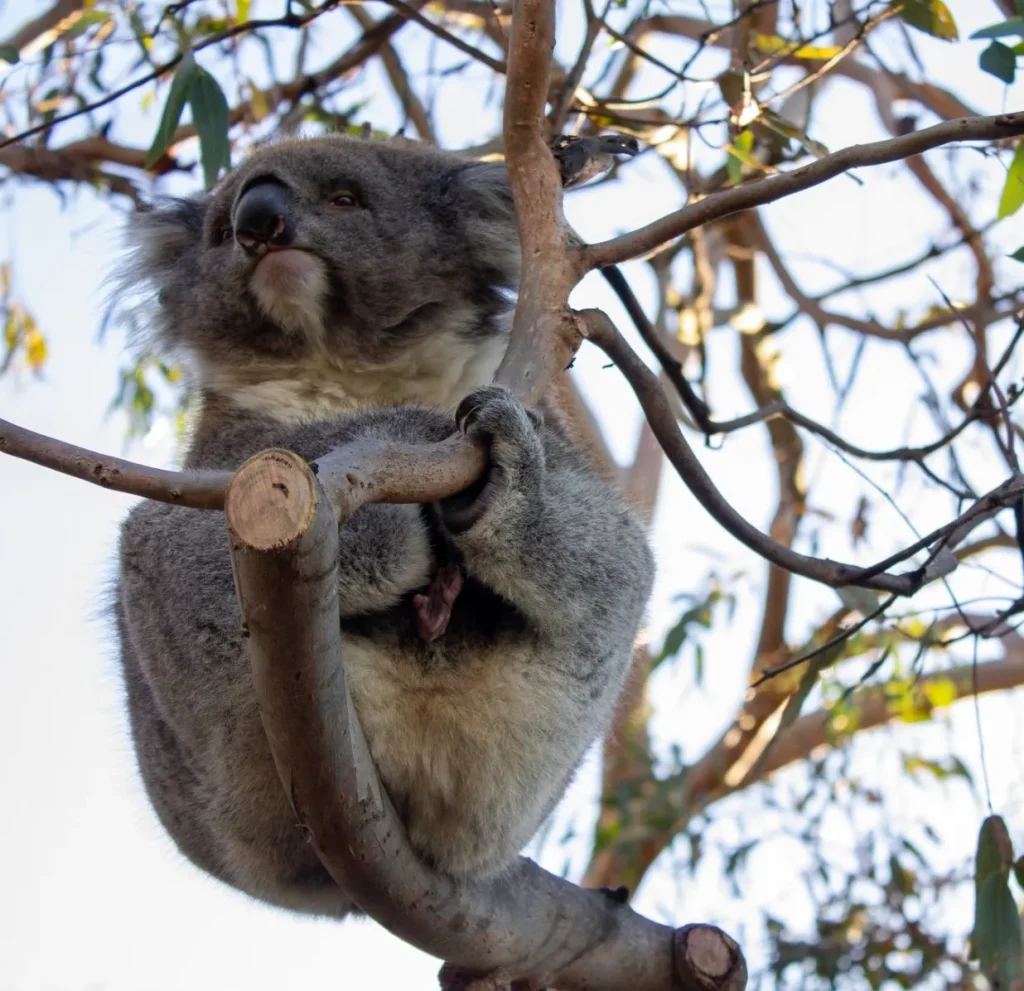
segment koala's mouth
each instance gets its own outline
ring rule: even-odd
[[[323,269],[323,261],[304,249],[291,247],[269,250],[259,258],[253,269],[251,279],[254,289],[258,286],[263,290],[285,295],[293,295],[305,291]]]
[[[324,320],[324,305],[329,289],[327,269],[323,260],[305,249],[292,247],[269,250],[255,264],[249,279],[250,288],[260,308],[265,315],[287,331],[302,334],[312,342],[322,337]]]

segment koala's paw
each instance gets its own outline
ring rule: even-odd
[[[488,386],[476,391],[464,399],[456,411],[456,424],[461,432],[472,437],[483,437],[489,441],[489,466],[483,477],[467,490],[440,502],[441,517],[449,531],[456,534],[464,532],[481,520],[489,510],[498,509],[503,501],[521,498],[539,484],[544,462],[543,447],[538,431],[540,419],[508,390],[500,386]]]

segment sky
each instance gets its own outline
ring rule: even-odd
[[[9,458],[0,460],[0,963],[0,991],[137,991],[364,987],[431,988],[438,963],[366,922],[334,923],[294,917],[261,905],[208,878],[185,861],[159,827],[142,794],[125,725],[113,635],[104,612],[119,524],[132,500]],[[49,337],[51,353],[43,383],[22,374],[0,379],[0,416],[70,442],[160,465],[173,463],[174,446],[166,430],[124,449],[124,421],[108,414],[124,340],[116,329],[97,343],[105,279],[116,262],[121,214],[81,189],[65,205],[43,185],[0,190],[0,253],[14,262],[16,289]],[[677,742],[691,759],[719,734],[740,698],[759,616],[764,566],[709,521],[678,479],[665,477],[653,533],[660,575],[650,612],[650,636],[656,643],[678,612],[677,593],[699,589],[709,569],[745,572],[737,615],[707,638],[705,682],[695,685],[692,660],[663,668],[651,683],[656,739]],[[808,292],[828,287],[837,275],[811,258],[822,256],[845,268],[879,269],[948,234],[942,219],[894,166],[863,173],[864,185],[844,177],[765,210],[767,221]],[[890,351],[868,346],[862,376],[838,427],[850,440],[874,447],[933,437],[927,418],[912,412],[920,389],[908,364]],[[623,181],[567,198],[567,218],[590,241],[640,225],[679,205],[679,191],[652,156],[628,168]],[[742,938],[751,920],[709,864],[694,882],[667,869],[655,870],[636,898],[637,910],[676,924],[709,918]],[[750,429],[731,438],[721,452],[698,451],[722,492],[745,517],[764,528],[772,511],[775,482],[763,431]],[[1024,838],[1020,779],[1022,698],[1016,693],[982,701],[979,711],[994,807],[1008,815],[1019,845]],[[928,729],[873,732],[858,748],[858,762],[891,784],[900,752],[911,741],[924,753],[947,754],[952,746],[978,771],[979,735],[972,706],[963,704]],[[577,361],[577,380],[597,411],[617,459],[628,459],[641,419],[622,376],[586,347]],[[1008,91],[976,69],[978,45],[943,46],[916,36],[929,68],[985,113],[1024,107],[1024,84]],[[896,815],[909,817],[932,807],[946,840],[935,855],[956,863],[971,850],[984,805],[959,791],[908,787],[896,800]],[[832,406],[813,329],[799,322],[783,337],[782,385],[798,408],[827,420]],[[832,149],[882,136],[871,105],[855,87],[833,83],[813,134]],[[851,549],[844,526],[807,525],[803,550],[817,529],[820,554],[871,562],[908,542],[908,526],[889,508],[878,505],[866,547]],[[848,521],[867,484],[837,459],[812,446],[807,460],[813,507]],[[791,875],[776,867],[788,850],[785,837],[753,856],[750,897],[773,898],[795,927],[810,922]],[[751,400],[736,389],[734,335],[716,335],[710,387],[716,410],[723,418],[749,410]],[[871,304],[886,319],[904,307],[917,315],[941,299],[925,277],[894,280]],[[497,111],[466,113],[445,96],[438,112],[446,145],[468,144],[492,125]],[[949,501],[909,479],[899,499],[922,532],[950,518]],[[591,821],[596,765],[588,761],[568,795],[552,836],[572,818],[581,837]],[[800,581],[789,635],[794,639],[838,605],[835,594]],[[954,299],[968,294],[972,273],[963,253],[929,270]],[[600,281],[590,277],[575,291],[573,305],[605,307],[634,342],[621,309]],[[979,485],[999,482],[1001,467],[985,444],[966,442],[963,453]],[[994,4],[949,0],[962,34],[997,18]],[[540,862],[578,877],[583,843],[547,844]],[[969,352],[961,341],[944,346],[934,372],[940,386],[955,381]],[[976,571],[956,577],[958,593],[1005,594],[1007,585]],[[28,4],[9,0],[0,10],[0,38],[27,15]],[[157,119],[134,109],[125,132],[144,145]],[[1024,223],[1010,222],[992,237],[1009,252],[1024,242]],[[346,18],[333,15],[326,43],[340,48],[351,34]],[[767,316],[783,316],[781,296],[765,271]],[[846,850],[863,824],[836,825],[835,849]],[[639,264],[628,267],[644,303],[652,303],[651,286]],[[560,43],[570,53],[579,24],[568,7]],[[424,65],[426,48],[413,38],[402,52],[410,66]],[[991,162],[984,180],[993,209],[1002,172]],[[836,360],[848,363],[855,341],[834,333]],[[1006,575],[1019,581],[1019,562],[1007,555],[997,563]],[[965,926],[970,905],[950,907],[950,925]],[[737,836],[769,826],[736,819]],[[658,41],[654,52],[677,60],[679,49]],[[883,485],[893,479],[881,468],[868,473]],[[362,88],[380,90],[372,74]],[[756,932],[747,953],[757,957]]]

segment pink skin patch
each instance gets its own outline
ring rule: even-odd
[[[257,265],[252,279],[263,290],[282,295],[293,295],[302,290],[318,274],[319,264],[318,260],[305,251],[294,249],[278,249],[267,252]]]
[[[451,616],[452,607],[463,586],[463,578],[461,570],[458,565],[449,563],[440,568],[431,581],[426,594],[418,594],[413,597],[413,604],[417,618],[417,628],[422,638],[427,642],[435,640],[445,632]]]

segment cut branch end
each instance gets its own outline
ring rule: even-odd
[[[313,477],[307,464],[293,452],[281,449],[268,449],[254,456],[242,465],[228,486],[225,503],[227,522],[230,532],[249,548],[262,551],[285,548],[306,533],[316,513],[317,499]]]

